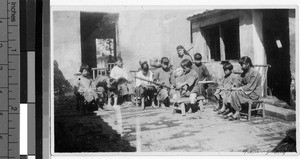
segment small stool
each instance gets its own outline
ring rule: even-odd
[[[185,105],[189,103],[190,103],[190,99],[187,97],[183,97],[181,98],[177,99],[179,100],[171,100],[171,103],[174,103],[172,104],[173,106],[173,113],[172,111],[173,115],[176,111],[176,110],[180,110],[182,115],[185,116],[186,114]],[[202,96],[200,96],[196,98],[198,105],[200,111],[203,111],[203,102],[205,98]]]

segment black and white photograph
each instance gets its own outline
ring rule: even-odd
[[[127,154],[150,155],[154,154],[165,155],[179,154],[188,155],[218,155],[227,154],[250,155],[255,154],[272,155],[297,155],[296,134],[296,98],[297,66],[298,14],[298,8],[293,6],[283,7],[241,7],[169,6],[117,6],[51,6],[51,100],[51,146],[53,154]]]

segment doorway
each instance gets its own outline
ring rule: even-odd
[[[288,9],[267,9],[263,11],[263,36],[265,49],[267,57],[267,63],[271,65],[271,67],[268,72],[268,81],[267,79],[268,86],[272,93],[272,95],[285,102],[290,105],[290,90],[291,78],[290,65],[289,32],[289,28]]]
[[[116,13],[104,13],[84,12],[80,12],[80,25],[81,43],[82,59],[82,63],[88,64],[90,68],[105,67],[107,63],[113,63],[115,60],[117,49],[117,24],[119,15]]]

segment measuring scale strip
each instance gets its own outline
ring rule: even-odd
[[[20,31],[19,22],[19,0],[5,0],[7,1],[0,0],[0,31],[1,29],[0,38],[0,79],[0,126],[0,147],[1,145],[0,154],[0,158],[20,158],[19,145],[19,135],[20,97],[20,38],[19,29]]]

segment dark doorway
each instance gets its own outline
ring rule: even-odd
[[[279,99],[284,101],[290,105],[290,94],[291,74],[290,70],[289,35],[289,27],[288,14],[288,10],[284,9],[268,9],[263,11],[263,36],[265,49],[267,56],[267,63],[271,65],[271,67],[268,72],[268,86],[271,90],[274,97],[275,96]]]
[[[223,39],[225,50],[225,59],[228,60],[235,60],[240,58],[240,53],[239,34],[239,19],[232,19],[234,20],[229,20],[220,24],[221,34],[221,38]]]
[[[207,44],[210,50],[211,58],[212,59],[214,59],[214,61],[219,61],[221,60],[220,49],[220,38],[219,25],[211,25],[213,26],[204,27],[201,32],[203,33],[206,40]]]
[[[116,13],[102,13],[84,12],[80,12],[80,23],[81,43],[82,59],[82,63],[88,64],[92,68],[96,68],[99,63],[99,59],[104,63],[109,63],[113,62],[116,55],[116,36],[118,16],[120,16]],[[106,49],[106,52],[102,51]]]
[[[227,60],[235,60],[239,59],[240,55],[239,33],[239,19],[231,19],[233,20],[229,20],[219,23],[204,27],[201,28],[201,33],[203,34],[206,41],[208,47],[210,51],[211,57],[214,61]],[[221,39],[224,45],[222,47],[220,41]]]

